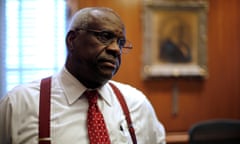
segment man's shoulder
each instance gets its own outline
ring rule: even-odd
[[[32,114],[36,112],[38,108],[39,99],[40,81],[34,81],[27,83],[18,85],[13,88],[9,91],[7,93],[1,100],[0,102],[2,106],[11,106],[11,108],[14,114],[13,115],[21,116],[25,116],[22,114],[30,113]]]
[[[142,91],[135,87],[129,84],[116,81],[110,80],[112,81],[108,81],[111,83],[115,85],[121,92],[125,93],[126,91],[131,92],[141,93],[142,95]]]
[[[144,93],[139,89],[129,84],[124,83],[115,81],[110,81],[110,83],[114,84],[120,91],[124,97],[125,99],[128,103],[130,102],[137,103],[135,102],[139,103],[143,103],[146,99],[146,97]]]
[[[22,98],[32,96],[38,95],[40,90],[40,80],[36,80],[34,81],[22,84],[20,84],[12,88],[12,89],[7,92],[6,96],[14,98],[19,98],[17,97]]]

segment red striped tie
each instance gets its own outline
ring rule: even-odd
[[[110,144],[110,140],[106,126],[104,120],[103,116],[99,109],[97,105],[97,100],[99,95],[97,91],[95,90],[93,91],[86,91],[85,94],[87,96],[89,104],[88,114],[87,118],[88,134],[90,142],[90,144]]]

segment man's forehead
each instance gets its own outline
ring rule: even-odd
[[[88,16],[90,16],[92,20],[89,22],[88,27],[88,28],[92,29],[107,30],[113,31],[118,34],[124,35],[125,34],[125,30],[124,25],[119,17],[115,14],[111,12],[99,11],[95,10],[97,11],[92,11],[90,15]]]
[[[89,17],[92,17],[92,22],[94,22],[92,23],[97,22],[101,24],[107,24],[109,23],[111,25],[117,25],[122,27],[123,29],[123,24],[120,18],[121,17],[119,17],[114,13],[110,11],[105,11],[93,10],[95,11],[91,11],[89,14]]]

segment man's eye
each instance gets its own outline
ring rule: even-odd
[[[111,40],[115,38],[115,35],[113,33],[109,32],[101,32],[100,34],[101,40],[106,41]]]
[[[125,45],[126,41],[125,39],[119,39],[118,41],[118,45],[121,47],[123,47]]]

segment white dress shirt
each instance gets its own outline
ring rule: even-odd
[[[64,68],[57,74],[52,76],[51,101],[51,133],[52,144],[87,144],[89,143],[86,124],[88,105],[87,99],[82,95],[86,88]],[[39,103],[40,80],[15,87],[13,90],[9,91],[5,97],[0,102],[0,144],[38,144],[38,125]],[[165,131],[163,125],[159,122],[151,105],[144,94],[138,90],[128,85],[113,81],[110,81],[113,83],[120,89],[127,103],[130,113],[135,131],[138,144],[165,144]],[[98,100],[98,105],[104,117],[108,130],[112,144],[125,144],[132,143],[131,137],[127,128],[127,124],[120,104],[115,94],[108,83],[97,90],[101,96]]]

